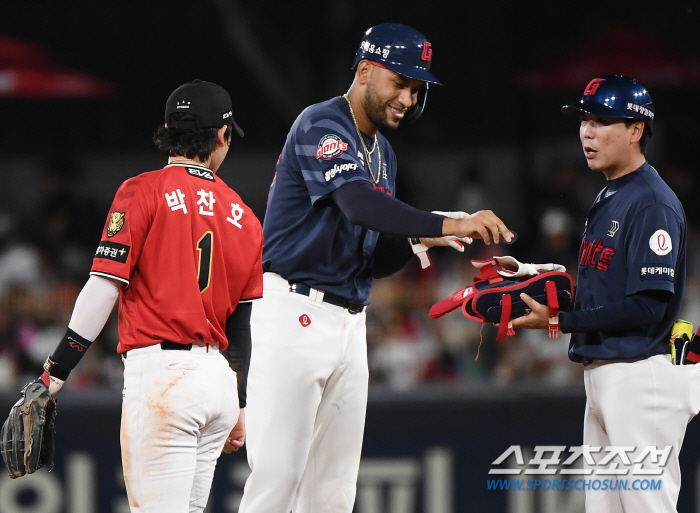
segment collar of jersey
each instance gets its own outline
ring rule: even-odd
[[[646,161],[642,166],[633,172],[618,178],[612,180],[608,182],[607,191],[609,192],[618,190],[623,186],[633,180],[640,174],[646,173],[651,167]]]
[[[210,169],[205,166],[193,164],[175,163],[170,163],[172,164],[168,164],[164,167],[180,166],[181,167],[193,167],[198,168],[209,171],[213,173]]]

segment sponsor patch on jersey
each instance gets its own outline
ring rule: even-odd
[[[322,160],[330,160],[337,157],[347,150],[349,144],[344,142],[335,134],[326,134],[319,142],[316,151],[316,158]]]
[[[620,226],[618,221],[612,219],[611,226],[607,232],[607,236],[612,237],[614,237]]]
[[[670,236],[668,232],[662,229],[658,230],[650,237],[649,242],[650,247],[653,252],[660,256],[664,256],[672,251],[672,241]]]
[[[112,237],[115,235],[123,228],[125,220],[125,212],[111,212],[109,223],[107,229],[107,236]]]
[[[652,263],[648,263],[642,265],[640,272],[640,278],[643,280],[662,280],[673,281],[675,276],[675,272],[674,268],[661,266]]]
[[[97,258],[103,258],[121,263],[126,263],[129,251],[130,251],[130,246],[106,241],[101,241],[96,251],[95,256]]]
[[[311,321],[308,315],[307,314],[303,314],[299,317],[299,321],[302,327],[308,327],[311,323]]]
[[[205,180],[214,182],[215,180],[213,174],[210,170],[200,168],[192,167],[186,167],[187,172],[191,175]]]
[[[324,177],[326,182],[328,182],[336,176],[340,174],[344,171],[355,170],[358,168],[358,165],[353,163],[347,163],[343,164],[335,164],[331,169],[324,172]]]

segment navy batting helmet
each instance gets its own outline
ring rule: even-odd
[[[427,99],[428,83],[441,84],[430,71],[432,56],[432,48],[430,42],[419,32],[412,28],[405,25],[394,23],[385,23],[372,27],[366,31],[358,49],[352,68],[355,69],[360,61],[364,59],[370,60],[403,76],[426,82],[419,92],[417,103],[405,117],[405,121],[415,121],[422,113]]]
[[[578,103],[564,106],[561,111],[566,114],[578,114],[583,112],[598,116],[611,118],[636,119],[644,122],[651,136],[653,122],[655,115],[655,108],[650,93],[635,79],[621,75],[610,74],[601,76],[592,80],[584,90],[582,98]]]

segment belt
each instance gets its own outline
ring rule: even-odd
[[[166,340],[160,343],[160,345],[162,350],[181,350],[190,351],[193,345],[192,343],[184,344]]]
[[[324,292],[307,286],[301,283],[290,283],[289,288],[290,292],[292,292],[311,297],[318,294],[322,294],[322,301],[332,305],[347,309],[349,313],[354,315],[363,311],[365,307],[365,305],[354,303],[344,298],[328,292]]]
[[[191,343],[186,344],[174,342],[166,340],[159,344],[162,350],[175,350],[190,351],[194,345]],[[122,356],[125,360],[127,357],[128,351],[124,353],[123,352]]]

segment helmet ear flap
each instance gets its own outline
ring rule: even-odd
[[[422,114],[425,107],[429,85],[428,82],[425,82],[418,92],[417,102],[407,113],[404,118],[404,121],[409,122],[414,122],[419,119]]]

